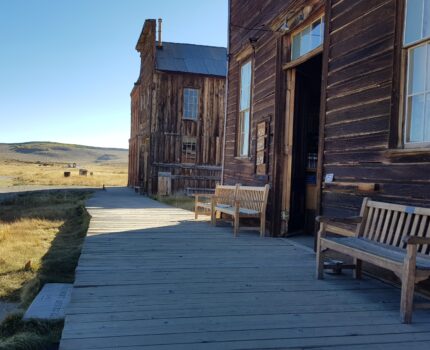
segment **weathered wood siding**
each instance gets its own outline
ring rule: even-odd
[[[178,74],[162,72],[155,72],[153,80],[154,89],[152,100],[152,120],[151,124],[152,150],[152,185],[156,187],[158,171],[167,171],[172,172],[172,191],[179,191],[187,187],[198,188],[215,188],[215,183],[221,181],[222,138],[223,139],[225,78],[204,76],[192,74]],[[183,92],[184,88],[192,88],[199,89],[199,110],[197,120],[183,119]],[[196,137],[196,164],[181,164],[182,146],[182,137]]]
[[[138,138],[139,131],[138,127],[139,123],[139,109],[140,89],[140,85],[136,84],[133,89],[131,93],[131,132],[129,142],[129,161],[128,182],[128,186],[138,186],[139,184],[138,167],[139,169],[139,136]]]
[[[365,195],[378,199],[394,202],[430,206],[430,150],[415,151],[399,149],[390,144],[390,135],[396,134],[399,105],[397,94],[400,88],[399,74],[400,70],[400,50],[395,49],[401,44],[401,40],[402,16],[397,17],[403,6],[403,1],[395,0],[361,0],[352,2],[345,0],[332,0],[330,10],[328,68],[325,124],[324,157],[324,173],[334,173],[335,181],[375,183],[379,189],[370,193],[359,193],[347,188],[329,186],[323,190],[322,207],[324,214],[356,214]]]
[[[148,174],[151,170],[147,160],[144,156],[146,151],[149,155],[149,151],[143,148],[149,148],[150,140],[150,129],[151,107],[152,103],[151,98],[152,85],[155,56],[155,36],[156,22],[153,20],[146,20],[142,33],[136,48],[140,53],[141,63],[140,68],[139,77],[131,94],[131,110],[132,116],[130,146],[129,151],[129,186],[141,186],[143,191],[148,191]]]
[[[263,185],[267,183],[272,183],[273,167],[273,154],[274,150],[273,133],[275,126],[275,105],[277,65],[277,45],[276,34],[267,29],[263,30],[253,29],[251,28],[263,28],[281,12],[286,10],[292,1],[264,0],[245,1],[241,0],[232,0],[230,10],[229,52],[230,56],[229,60],[227,109],[226,128],[224,183],[229,184],[240,183],[254,185]],[[253,74],[251,116],[250,158],[237,158],[237,140],[240,67],[241,63],[237,61],[237,55],[248,46],[250,37],[258,38],[255,47],[255,51],[249,56],[253,61]],[[256,126],[260,121],[268,119],[270,126],[268,142],[269,155],[268,160],[268,171],[267,176],[257,176],[255,167],[256,147]]]

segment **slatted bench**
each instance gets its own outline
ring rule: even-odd
[[[230,197],[227,202],[223,197],[214,196],[213,201],[214,208],[212,212],[212,221],[216,226],[216,213],[221,213],[229,215],[233,217],[234,225],[234,234],[236,237],[239,231],[240,219],[243,218],[258,218],[260,221],[260,236],[264,237],[265,233],[266,213],[267,203],[270,185],[265,185],[264,187],[244,186],[237,186],[234,199],[232,206]]]
[[[217,185],[215,189],[215,194],[210,194],[206,193],[194,194],[195,198],[195,219],[198,219],[198,216],[202,214],[208,214],[211,216],[212,224],[214,221],[214,208],[215,204],[213,200],[215,197],[218,198],[218,201],[223,201],[225,205],[230,207],[234,205],[235,196],[239,185]]]
[[[359,216],[346,218],[317,217],[320,227],[317,239],[317,259],[316,270],[318,279],[323,279],[324,261],[324,256],[329,249],[353,257],[355,266],[354,274],[356,278],[361,278],[362,260],[392,271],[400,278],[402,284],[400,309],[401,321],[405,323],[411,323],[412,317],[414,289],[415,284],[430,277],[430,209],[379,202],[364,198]],[[327,235],[327,227],[336,223],[355,224],[356,228],[354,236],[350,237],[332,236]],[[424,304],[420,305],[428,309],[428,305]]]

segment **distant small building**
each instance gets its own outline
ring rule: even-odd
[[[139,187],[143,193],[158,193],[158,173],[171,173],[171,191],[175,192],[199,188],[213,188],[217,182],[221,180],[221,168],[223,147],[222,143],[224,130],[224,101],[227,53],[225,48],[199,45],[161,42],[161,20],[159,20],[158,41],[156,41],[156,20],[150,19],[145,22],[136,47],[141,57],[141,64],[139,77],[131,92],[131,134],[129,142],[129,173],[128,186]]]

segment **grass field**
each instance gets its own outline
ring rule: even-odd
[[[81,248],[89,224],[89,216],[84,207],[84,202],[91,192],[85,191],[72,191],[63,190],[23,194],[7,200],[0,204],[0,299],[20,302],[24,308],[28,306],[45,283],[52,282],[60,282],[71,283],[74,279],[74,271],[80,254]],[[61,334],[62,322],[23,322],[19,313],[8,317],[0,326],[0,349],[45,349],[53,342],[58,341]]]
[[[0,160],[0,186],[35,185],[78,186],[82,186],[101,187],[102,185],[111,186],[125,186],[127,183],[127,165],[123,163],[108,163],[80,165],[89,171],[87,176],[80,176],[78,168],[68,168],[65,163],[48,163],[28,162],[13,160],[8,160]],[[64,171],[71,171],[70,177],[64,177]]]

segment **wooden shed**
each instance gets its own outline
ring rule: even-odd
[[[226,48],[199,45],[161,42],[161,23],[159,19],[158,40],[156,36],[156,20],[146,20],[135,49],[140,53],[141,63],[140,75],[131,93],[131,132],[129,154],[129,186],[139,187],[143,193],[157,193],[159,173],[171,173],[171,192],[186,191],[199,191],[214,188],[216,183],[221,181],[222,144],[224,129],[224,107],[227,57]]]
[[[268,222],[272,235],[282,235],[314,232],[314,216],[319,213],[331,215],[356,215],[364,196],[392,202],[430,207],[430,2],[426,0],[298,0],[294,1],[260,0],[251,1],[229,0],[229,57],[225,152],[223,181],[230,184],[237,183],[259,185],[270,183],[271,189]]]

